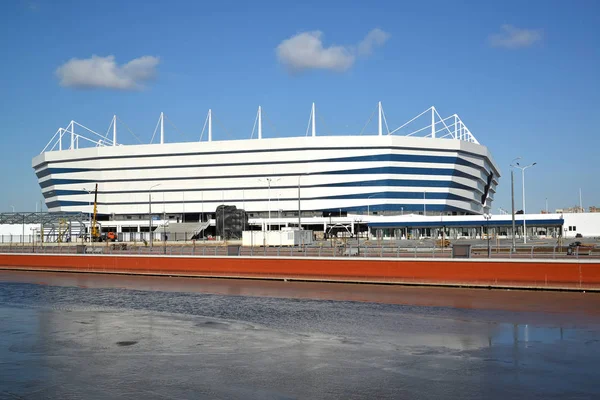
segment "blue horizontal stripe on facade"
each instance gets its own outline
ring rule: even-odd
[[[338,207],[319,210],[325,212],[338,213],[340,209],[347,212],[368,212],[392,211],[408,213],[412,212],[417,213],[423,213],[423,204],[404,204],[400,203],[398,204],[379,204],[367,206]],[[426,212],[445,212],[468,213],[472,213],[474,211],[453,206],[434,204],[426,204]]]
[[[401,222],[373,222],[368,224],[370,227],[381,228],[428,227],[438,227],[442,226],[451,227],[479,227],[483,226],[498,227],[498,226],[507,227],[512,226],[512,220],[490,221],[488,226],[488,221],[472,221],[468,220],[462,221],[444,221],[442,219],[439,221],[433,221],[413,222],[409,221]],[[562,226],[564,223],[564,219],[560,218],[556,219],[526,219],[527,226]],[[523,226],[523,220],[515,220],[515,226]],[[430,210],[430,206],[428,205],[426,210]]]
[[[423,192],[378,192],[376,193],[369,193],[327,196],[313,197],[302,197],[302,201],[313,200],[333,200],[356,199],[368,199],[370,198],[378,200],[411,199],[423,199]],[[474,201],[474,200],[448,193],[431,193],[426,194],[425,203],[429,200],[456,200],[469,203]],[[55,200],[48,203],[48,207],[56,207],[79,206],[90,205],[90,201],[68,200]],[[141,202],[97,202],[97,205],[110,206],[141,205],[147,205],[145,200]],[[237,198],[239,199],[227,199],[226,202],[246,203],[267,202],[269,198],[251,199]],[[196,203],[204,203],[208,204],[215,203],[222,203],[222,200],[189,200],[187,204]],[[180,200],[170,200],[165,202],[160,201],[157,203],[166,204],[183,204]],[[287,198],[279,198],[278,201],[296,201],[298,197],[289,197]],[[407,205],[407,207],[415,206],[418,210],[423,208],[422,204]],[[364,209],[368,208],[365,204]],[[364,206],[356,206],[360,208]]]
[[[50,179],[39,183],[41,188],[43,189],[54,185],[69,184],[95,183],[97,182],[93,180],[81,179]]]
[[[434,187],[462,189],[470,191],[475,189],[481,193],[484,193],[476,188],[470,187],[456,182],[450,181],[422,180],[392,179],[383,179],[381,180],[376,180],[352,182],[342,182],[323,185],[329,187],[344,187],[377,186],[400,187],[406,186],[411,187],[421,187],[430,188]]]
[[[435,168],[395,167],[383,167],[379,168],[369,168],[349,170],[333,171],[325,171],[313,173],[309,175],[333,175],[364,174],[408,174],[429,176],[436,175],[461,177],[474,180],[477,182],[484,182],[480,177],[473,176],[463,172],[452,169]],[[152,178],[126,179],[107,179],[103,180],[55,178],[40,182],[40,187],[43,189],[53,185],[91,183],[128,182],[162,181],[212,179],[249,178],[282,177],[287,176],[297,177],[299,173],[282,173],[278,174],[237,175],[204,176],[188,177]]]
[[[399,167],[387,166],[385,167],[365,168],[349,170],[333,171],[318,174],[331,174],[335,175],[340,174],[394,174],[398,175],[402,174],[421,175],[435,175],[454,176],[472,179],[480,180],[482,179],[454,169],[440,168],[430,168],[408,167]]]
[[[482,167],[456,156],[436,156],[405,154],[379,154],[375,155],[358,156],[335,158],[286,161],[270,161],[229,163],[184,165],[154,166],[118,167],[106,168],[75,168],[53,167],[42,169],[36,173],[37,177],[41,178],[51,174],[78,172],[87,172],[94,171],[99,172],[128,170],[169,169],[196,168],[242,166],[296,164],[315,163],[338,162],[404,162],[421,163],[454,164],[462,165],[471,167],[475,169],[486,170]]]
[[[436,192],[432,193],[416,192],[381,192],[376,194],[368,193],[338,195],[328,196],[319,199],[367,199],[371,198],[384,199],[417,199],[421,200],[442,199],[446,200],[475,201],[475,200],[449,193],[442,193]]]
[[[314,188],[347,187],[409,187],[438,188],[452,188],[472,191],[475,189],[465,185],[450,181],[420,180],[407,180],[385,179],[383,180],[360,181],[350,182],[341,182],[328,184],[312,185],[301,185],[301,189]],[[159,190],[160,192],[169,193],[181,193],[221,191],[240,190],[240,187],[228,187],[230,188],[176,189]],[[80,195],[89,194],[84,190],[58,190],[43,192],[45,198],[57,196]],[[147,190],[106,191],[99,189],[98,194],[122,194],[147,193]],[[257,186],[255,187],[248,187],[244,188],[245,191],[260,190],[264,190],[266,186]],[[277,186],[277,189],[296,189],[297,185],[291,186]]]
[[[46,168],[37,172],[36,175],[38,179],[45,177],[52,174],[66,173],[87,172],[91,171],[91,169],[81,168]]]
[[[369,155],[344,157],[325,160],[321,161],[340,162],[381,162],[385,161],[390,162],[403,162],[426,163],[458,164],[478,169],[484,169],[480,166],[471,162],[455,156],[439,156],[427,155],[405,154],[397,154],[389,153],[387,154]]]

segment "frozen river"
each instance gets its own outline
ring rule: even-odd
[[[0,271],[0,398],[17,399],[205,399],[429,398],[451,399],[564,398],[600,398],[600,293],[557,293],[301,283],[36,273]]]

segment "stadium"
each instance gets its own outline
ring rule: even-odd
[[[53,138],[32,163],[49,211],[92,213],[95,200],[99,221],[131,221],[132,225],[143,226],[150,218],[186,222],[214,221],[216,209],[222,204],[245,210],[249,218],[271,220],[271,214],[297,221],[299,214],[304,218],[360,215],[481,215],[490,210],[500,173],[489,150],[478,142],[456,113],[443,119],[433,106],[395,130],[389,128],[380,102],[376,108],[377,132],[369,135],[317,136],[314,103],[311,110],[306,137],[262,138],[262,110],[259,106],[251,139],[218,141],[212,139],[212,111],[208,112],[203,131],[208,133],[206,141],[175,143],[166,143],[164,136],[164,114],[159,119],[155,132],[159,138],[158,143],[128,145],[118,144],[116,115],[105,135],[99,134],[74,121],[65,128],[59,128]],[[104,222],[103,228],[112,225]]]

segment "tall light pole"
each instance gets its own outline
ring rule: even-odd
[[[150,244],[150,248],[153,248],[153,239],[152,224],[151,199],[151,193],[152,189],[156,187],[161,185],[160,183],[152,186],[148,189],[149,201],[149,228]]]
[[[244,210],[243,219],[243,231],[247,230],[246,229],[246,218],[245,201],[245,189],[242,189],[242,200],[243,204],[242,205],[242,209]]]
[[[91,241],[91,236],[92,222],[91,205],[91,201],[89,201],[90,208],[89,217],[89,222],[90,228],[89,226],[90,234],[90,243]],[[87,190],[84,186],[83,190],[87,192],[90,196],[93,191]]]
[[[522,173],[522,189],[523,215],[524,239],[524,243],[526,243],[527,234],[526,229],[526,220],[525,199],[525,170],[528,168],[535,166],[537,163],[535,162],[524,167],[520,166],[518,162],[515,165],[515,167],[521,169]]]
[[[370,215],[370,205],[368,201],[367,208],[367,215]],[[367,197],[367,199],[369,199],[380,194],[381,193],[376,193],[374,194],[373,194]]]
[[[268,184],[268,221],[266,229],[267,231],[270,230],[270,217],[271,213],[270,202],[271,198],[270,194],[271,184],[272,181],[276,182],[280,180],[281,178],[274,179],[269,177],[264,179]],[[260,179],[258,180],[262,181],[264,180]]]
[[[332,245],[333,248],[333,242],[331,236],[332,228],[331,224],[332,226],[331,217],[331,212],[329,212],[329,230],[330,242]]]
[[[515,216],[514,195],[514,165],[516,161],[522,158],[518,157],[511,161],[511,195],[512,217],[512,244],[511,253],[514,253],[516,250],[516,239],[515,234],[516,236]]]
[[[222,191],[222,240],[224,244],[225,242],[225,214],[224,195],[224,191]],[[216,221],[216,214],[215,216],[215,223]]]
[[[487,242],[488,258],[491,258],[490,236],[489,223],[489,222],[492,216],[491,214],[486,213],[483,215],[487,222],[486,224],[487,226]]]
[[[166,254],[166,218],[165,199],[165,194],[163,190],[163,254],[167,255]]]
[[[301,230],[301,186],[300,182],[302,175],[298,175],[298,180],[298,230]],[[304,175],[308,175],[309,173],[307,172],[303,174]]]
[[[367,213],[368,217],[367,222],[367,239],[371,238],[370,237],[370,231],[368,223],[368,219],[370,219],[370,205],[368,201],[367,208]],[[369,199],[380,194],[381,193],[376,193],[367,197],[367,199]]]

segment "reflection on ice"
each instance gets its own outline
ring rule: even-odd
[[[498,324],[494,331],[492,338],[493,345],[494,344],[539,343],[550,344],[566,340],[580,340],[586,337],[586,332],[573,328],[564,328],[561,326],[540,326],[525,324],[504,324]]]
[[[147,291],[113,288],[55,287],[16,283],[0,283],[0,397],[61,399],[66,398],[225,398],[230,399],[265,398],[516,398],[524,393],[540,397],[598,397],[600,372],[595,367],[600,360],[599,321],[594,317],[574,325],[564,324],[565,317],[541,313],[521,313],[391,304],[233,296],[216,294]]]

